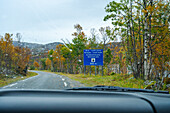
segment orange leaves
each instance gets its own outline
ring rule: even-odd
[[[145,14],[150,13],[150,14],[155,10],[155,6],[152,6],[150,5],[146,7],[147,8],[142,10],[142,12]],[[156,8],[158,8],[157,6]]]
[[[170,68],[169,69],[169,64],[168,64],[170,61],[170,41],[169,36],[166,36],[162,41],[161,43],[159,39],[155,40],[156,46],[155,44],[154,49],[153,56],[154,54],[153,61],[153,62],[155,66],[157,69],[158,70],[160,71],[165,70],[169,70]]]
[[[118,47],[116,45],[115,50],[118,50]]]
[[[78,35],[75,31],[72,35],[73,36],[77,36]]]
[[[147,12],[148,11],[143,9],[142,12],[146,14]]]
[[[35,61],[33,62],[35,63],[33,63],[36,68],[40,67],[39,63]]]
[[[63,57],[61,57],[61,61],[65,61],[65,58]]]
[[[85,33],[83,32],[82,31],[81,35],[85,36]]]
[[[12,70],[12,69],[18,72],[18,73],[22,73],[23,70],[28,64],[30,56],[30,50],[28,48],[14,47],[12,39],[12,34],[6,33],[5,36],[0,39],[0,56],[2,56],[2,59],[0,59],[0,62],[5,62],[5,64],[0,65],[8,70]],[[7,64],[9,65],[6,65]]]
[[[137,54],[140,50],[141,49],[136,49]]]
[[[49,66],[51,65],[51,61],[48,57],[45,62],[46,65]]]
[[[154,6],[149,5],[149,6],[145,8],[148,10],[148,12],[152,13],[154,9]]]
[[[125,18],[123,16],[119,18],[123,20]]]

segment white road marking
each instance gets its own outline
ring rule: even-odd
[[[30,77],[26,79],[25,79],[21,81],[26,81],[33,78],[37,78],[39,75],[31,77]]]
[[[7,86],[2,87],[5,88],[9,86]]]
[[[11,87],[19,83],[15,83],[13,84],[12,84],[2,87],[3,88]],[[38,74],[37,76],[35,76],[22,80],[23,82],[33,78],[35,78],[39,76]],[[22,76],[21,78],[23,78]],[[19,82],[20,82],[20,81],[19,80]],[[16,86],[16,88],[17,88],[17,87]]]
[[[11,87],[17,84],[18,83],[15,83],[7,86]]]
[[[17,83],[13,83],[15,84],[11,84],[3,87],[4,88],[11,87],[15,85],[17,85]]]
[[[67,87],[67,83],[65,81],[64,83],[65,87]]]
[[[62,78],[63,82],[65,79]]]

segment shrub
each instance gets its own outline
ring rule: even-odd
[[[30,70],[35,70],[35,69],[34,65],[31,65],[30,68]]]
[[[117,74],[113,72],[109,75],[114,75]]]

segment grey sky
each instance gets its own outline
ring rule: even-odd
[[[22,41],[31,42],[42,43],[46,43],[58,41],[61,42],[62,37],[63,39],[67,38],[71,41],[73,37],[70,35],[75,31],[74,29],[74,25],[76,24],[80,24],[83,28],[83,29],[87,36],[91,35],[90,34],[90,30],[91,28],[95,28],[98,30],[100,27],[111,26],[111,22],[104,22],[103,19],[106,14],[104,8],[111,0],[0,0],[1,7],[0,10],[0,35],[4,35],[4,33],[13,33],[14,35],[18,32],[22,34]]]

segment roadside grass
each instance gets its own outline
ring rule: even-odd
[[[144,80],[140,79],[136,79],[131,76],[133,75],[125,75],[117,74],[109,76],[105,76],[97,75],[98,76],[93,75],[89,76],[91,75],[85,75],[84,77],[84,74],[68,74],[55,72],[51,72],[54,73],[59,74],[65,76],[66,76],[74,80],[78,81],[86,86],[94,86],[99,85],[116,86],[122,87],[135,88],[139,88],[143,89],[147,86],[145,85],[144,84]],[[48,70],[41,70],[39,71],[50,72],[49,70]]]
[[[87,86],[105,85],[110,86],[128,87],[131,88],[142,88],[142,90],[145,86],[144,85],[144,81],[139,79],[129,79],[133,76],[129,75],[123,75],[117,74],[110,76],[106,76],[96,75],[98,76],[93,75],[89,76],[91,75],[85,75],[84,77],[84,74],[67,74],[59,73],[57,74],[63,75],[75,80],[80,82],[81,83],[85,84]]]
[[[6,78],[5,80],[3,79],[4,80],[0,79],[0,87],[2,87],[12,83],[16,82],[20,80],[23,80],[30,77],[38,75],[37,73],[33,72],[27,72],[29,73],[25,76],[16,76],[16,78]]]

